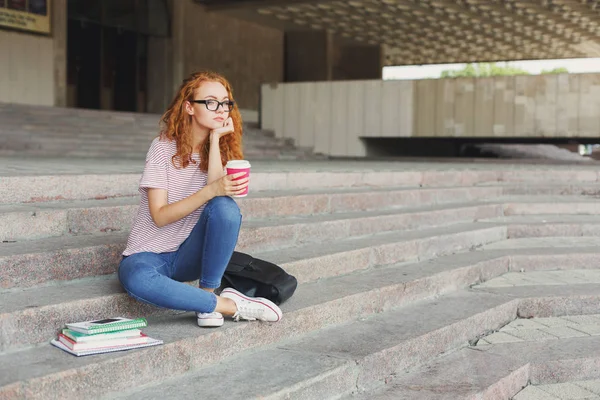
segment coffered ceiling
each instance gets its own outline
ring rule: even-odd
[[[346,1],[318,0],[196,0],[206,5],[209,10],[224,13],[286,30],[295,29],[329,30],[337,37],[359,44],[382,45],[384,50],[385,65],[403,65],[531,59],[600,57],[600,0],[352,0]]]

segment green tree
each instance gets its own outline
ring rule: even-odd
[[[444,70],[441,74],[441,78],[473,77],[505,76],[508,75],[530,75],[527,71],[510,65],[500,66],[495,63],[480,63],[474,64],[470,63],[460,70]]]
[[[518,75],[530,75],[527,71],[510,65],[500,66],[495,63],[470,63],[460,70],[444,70],[441,74],[441,78],[473,77],[507,76]],[[550,70],[542,70],[540,74],[555,74],[568,73],[567,68],[561,67]]]
[[[560,68],[555,68],[551,70],[543,70],[542,69],[541,74],[558,74],[567,73],[569,72],[567,68],[563,67],[558,67]]]

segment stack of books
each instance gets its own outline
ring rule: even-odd
[[[147,322],[145,318],[131,319],[119,317],[99,320],[73,323],[68,323],[64,329],[58,335],[57,339],[52,339],[51,344],[65,351],[77,356],[81,356],[119,351],[151,346],[162,344],[164,341],[151,338],[146,335],[139,329],[147,326]]]

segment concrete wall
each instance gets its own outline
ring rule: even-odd
[[[337,156],[365,156],[366,149],[361,138],[378,137],[446,137],[526,138],[530,137],[579,138],[600,137],[600,74],[564,74],[553,75],[407,81],[360,81],[275,84],[262,86],[261,122],[263,128],[274,130],[277,137],[294,139],[298,146],[314,148],[316,152]]]
[[[225,16],[217,13],[209,13],[201,6],[189,0],[178,0],[175,5],[182,8],[174,13],[174,21],[183,21],[179,27],[174,22],[173,37],[182,41],[174,46],[175,56],[183,62],[175,61],[176,69],[174,86],[179,87],[182,77],[178,76],[177,68],[178,64],[184,77],[193,72],[202,69],[210,69],[224,74],[233,86],[236,99],[241,108],[258,110],[259,102],[260,85],[265,82],[279,82],[283,80],[284,36],[281,31]]]
[[[0,30],[0,81],[0,101],[17,103],[41,105],[54,105],[54,80],[53,71],[54,63],[53,42],[51,37],[41,36],[24,33]]]
[[[366,149],[359,137],[386,137],[411,136],[413,131],[413,109],[414,83],[410,81],[392,81],[370,80],[370,81],[294,83],[262,86],[261,122],[264,129],[270,129],[276,132],[277,137],[292,138],[299,147],[312,147],[318,153],[340,156],[366,156]]]
[[[382,79],[383,57],[382,47],[377,45],[361,45],[349,44],[344,40],[337,38],[330,32],[323,30],[296,30],[285,32],[285,72],[284,77],[286,82],[302,82]]]
[[[332,70],[333,52],[332,44],[333,40],[332,35],[324,30],[297,30],[285,32],[285,82],[328,81],[332,79]]]
[[[355,80],[378,79],[382,79],[383,61],[383,54],[382,47],[378,45],[346,45],[338,41],[335,47],[332,76],[332,80]]]
[[[146,108],[149,113],[155,113],[159,114],[163,113],[170,103],[174,94],[174,90],[173,61],[173,47],[171,42],[172,38],[160,38],[150,37],[148,41],[147,80],[147,91],[148,95]]]
[[[521,76],[482,78],[467,78],[436,80],[423,80],[415,82],[415,123],[413,135],[419,137],[514,137],[522,138],[533,137],[600,137],[600,74],[562,74],[555,75]]]
[[[53,43],[54,65],[53,76],[54,74],[54,106],[63,107],[67,106],[67,97],[68,93],[67,80],[67,27],[68,25],[67,0],[52,0],[52,31]]]
[[[7,102],[38,105],[64,105],[66,101],[66,0],[53,0],[52,5],[52,36],[46,36],[37,34],[0,29],[0,102]]]
[[[203,7],[190,0],[170,1],[171,14],[173,19],[171,38],[149,38],[148,98],[139,101],[147,101],[148,111],[162,113],[171,100],[183,78],[192,72],[202,69],[212,69],[224,74],[232,83],[237,101],[241,108],[251,111],[258,110],[260,85],[265,82],[283,81],[284,46],[283,32],[221,15],[217,13],[207,13]],[[74,88],[67,87],[66,69],[67,19],[67,0],[53,0],[52,5],[52,37],[0,29],[0,101],[24,104],[66,106],[74,104]],[[246,112],[254,120],[254,114]],[[106,108],[111,105],[104,101]]]

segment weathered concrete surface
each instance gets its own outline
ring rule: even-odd
[[[135,390],[151,381],[147,393],[197,394],[196,383],[210,381],[219,370],[245,380],[247,393],[268,398],[336,398],[356,392],[373,399],[385,386],[406,378],[413,393],[419,385],[448,398],[508,398],[535,378],[540,384],[553,383],[548,377],[559,374],[563,383],[579,379],[596,379],[592,351],[582,370],[577,370],[578,352],[571,363],[565,358],[572,340],[596,339],[598,326],[583,317],[599,313],[600,210],[595,203],[599,175],[596,169],[564,166],[508,166],[501,164],[432,164],[339,162],[279,163],[253,163],[253,189],[251,196],[239,202],[246,217],[238,248],[280,264],[301,282],[295,296],[283,305],[284,317],[280,324],[232,323],[211,331],[197,328],[193,314],[146,307],[127,297],[113,274],[136,206],[140,167],[122,162],[104,166],[99,162],[58,164],[49,160],[17,161],[13,164],[0,164],[1,226],[0,263],[0,377],[0,398],[76,398],[110,388]],[[49,346],[46,342],[67,322],[110,315],[149,316],[148,334],[165,340],[165,345],[154,348],[78,359]],[[461,354],[471,345],[482,349],[471,367],[452,371],[456,385],[422,386],[418,374]],[[534,346],[538,338],[547,343],[566,343],[564,352],[557,350],[535,365],[493,351],[494,346],[506,346],[499,336]],[[556,323],[533,332],[509,332],[513,324],[532,318],[578,318],[579,330],[587,337],[575,337],[574,328]],[[482,366],[497,361],[497,368],[483,377]],[[244,398],[244,391],[231,391],[231,398]],[[281,374],[296,362],[296,374]],[[254,368],[244,367],[259,359],[265,362]]]

